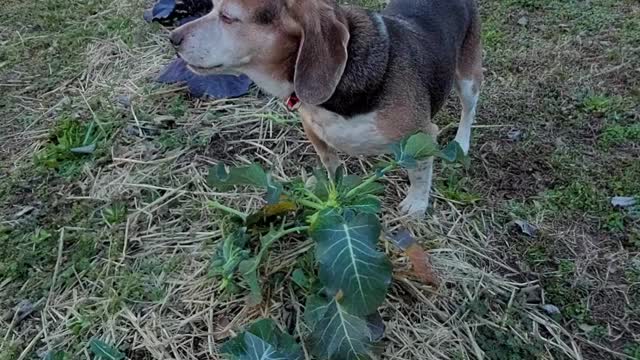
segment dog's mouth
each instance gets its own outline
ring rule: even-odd
[[[193,72],[197,74],[200,74],[205,75],[220,72],[225,67],[222,64],[209,67],[201,67],[189,64],[187,64],[188,68]]]

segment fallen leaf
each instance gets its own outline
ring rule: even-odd
[[[120,95],[116,97],[116,103],[125,108],[129,108],[131,105],[131,97],[127,95]]]
[[[405,252],[409,258],[413,268],[413,273],[424,283],[428,285],[432,285],[437,287],[439,284],[439,280],[434,272],[428,255],[420,245],[414,244],[408,248]]]
[[[185,61],[181,58],[177,58],[167,66],[157,80],[158,82],[170,84],[179,83],[183,83],[187,85],[190,93],[195,97],[228,98],[238,97],[246,94],[252,82],[247,76],[243,75],[238,76],[234,75],[199,75],[190,71]]]
[[[10,322],[14,320],[16,325],[17,324],[23,321],[27,317],[34,312],[35,308],[34,304],[28,300],[22,300],[14,307],[13,311],[9,311],[4,317],[4,321]]]
[[[256,212],[248,216],[246,222],[248,226],[251,226],[259,223],[266,222],[267,219],[288,214],[297,211],[297,206],[294,202],[288,201],[284,201],[271,205],[267,205],[262,208]]]
[[[579,323],[581,324],[578,324],[578,327],[585,332],[588,333],[592,332],[596,327],[596,326],[583,323]]]
[[[541,307],[547,314],[551,315],[560,314],[560,310],[557,306],[550,304],[546,304],[541,306]]]
[[[95,152],[96,148],[96,144],[94,143],[92,144],[80,147],[78,147],[70,149],[70,150],[72,153],[81,154],[91,154]]]
[[[527,17],[525,16],[521,17],[520,17],[517,22],[519,26],[524,26],[528,25],[529,21]]]
[[[516,219],[515,224],[519,226],[521,232],[531,237],[535,237],[536,234],[538,229],[534,226],[532,225],[528,222],[524,220],[517,220]]]
[[[433,269],[428,255],[412,235],[407,229],[403,229],[394,234],[387,234],[387,236],[394,244],[405,252],[412,266],[412,274],[416,276],[420,281],[428,285],[439,286],[439,280]]]
[[[394,244],[404,251],[408,249],[412,245],[416,243],[415,239],[407,229],[403,229],[394,234],[387,234],[387,238],[391,240]]]
[[[632,197],[612,197],[611,200],[611,204],[615,207],[629,207],[633,206],[637,204],[637,202],[636,198]]]
[[[162,128],[171,128],[175,127],[176,118],[174,116],[168,115],[161,115],[163,116],[158,116],[153,119],[153,122],[157,125]]]
[[[213,6],[211,0],[158,0],[152,7],[144,11],[143,17],[145,21],[150,22],[154,21],[166,26],[178,26],[194,20],[205,15],[211,11]]]
[[[523,139],[523,131],[519,129],[510,129],[507,135],[510,140],[513,141],[519,141]]]

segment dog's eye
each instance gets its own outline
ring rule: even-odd
[[[227,24],[231,24],[239,21],[239,19],[235,18],[234,18],[223,12],[224,13],[220,13],[220,20]]]

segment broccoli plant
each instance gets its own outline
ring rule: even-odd
[[[311,282],[299,270],[294,272],[295,282],[309,284],[303,319],[308,332],[302,340],[315,357],[322,359],[366,359],[372,356],[375,344],[382,336],[379,330],[383,325],[378,310],[385,298],[392,281],[392,264],[386,255],[377,248],[382,234],[382,226],[378,216],[381,210],[381,195],[384,189],[379,180],[392,170],[415,167],[418,161],[435,156],[450,162],[467,162],[459,143],[453,142],[442,149],[426,134],[418,133],[410,136],[393,146],[393,160],[383,164],[373,173],[363,178],[355,175],[347,175],[339,168],[334,179],[329,179],[324,171],[315,171],[313,184],[298,179],[284,184],[274,180],[271,175],[258,165],[229,168],[221,164],[210,168],[208,183],[222,192],[239,185],[258,187],[266,190],[265,194],[266,206],[255,214],[248,215],[219,203],[211,202],[212,207],[226,212],[236,219],[237,227],[227,235],[213,262],[214,273],[222,277],[222,286],[226,287],[235,281],[241,281],[249,291],[248,302],[253,305],[261,303],[260,268],[270,246],[281,238],[295,234],[312,239],[318,278]],[[274,321],[264,319],[254,324],[222,346],[222,352],[232,359],[303,359],[300,346],[290,335],[282,333]],[[406,234],[397,239],[398,246],[407,253],[417,275],[427,282],[435,283],[435,279],[427,263],[426,253]],[[260,245],[253,251],[245,246],[253,240]]]

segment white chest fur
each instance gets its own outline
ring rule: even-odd
[[[333,148],[353,156],[364,155],[375,155],[389,152],[389,147],[392,142],[380,132],[377,123],[377,118],[378,114],[374,112],[347,118],[319,107],[304,105],[301,109],[303,113],[303,118],[309,128],[322,140]]]

